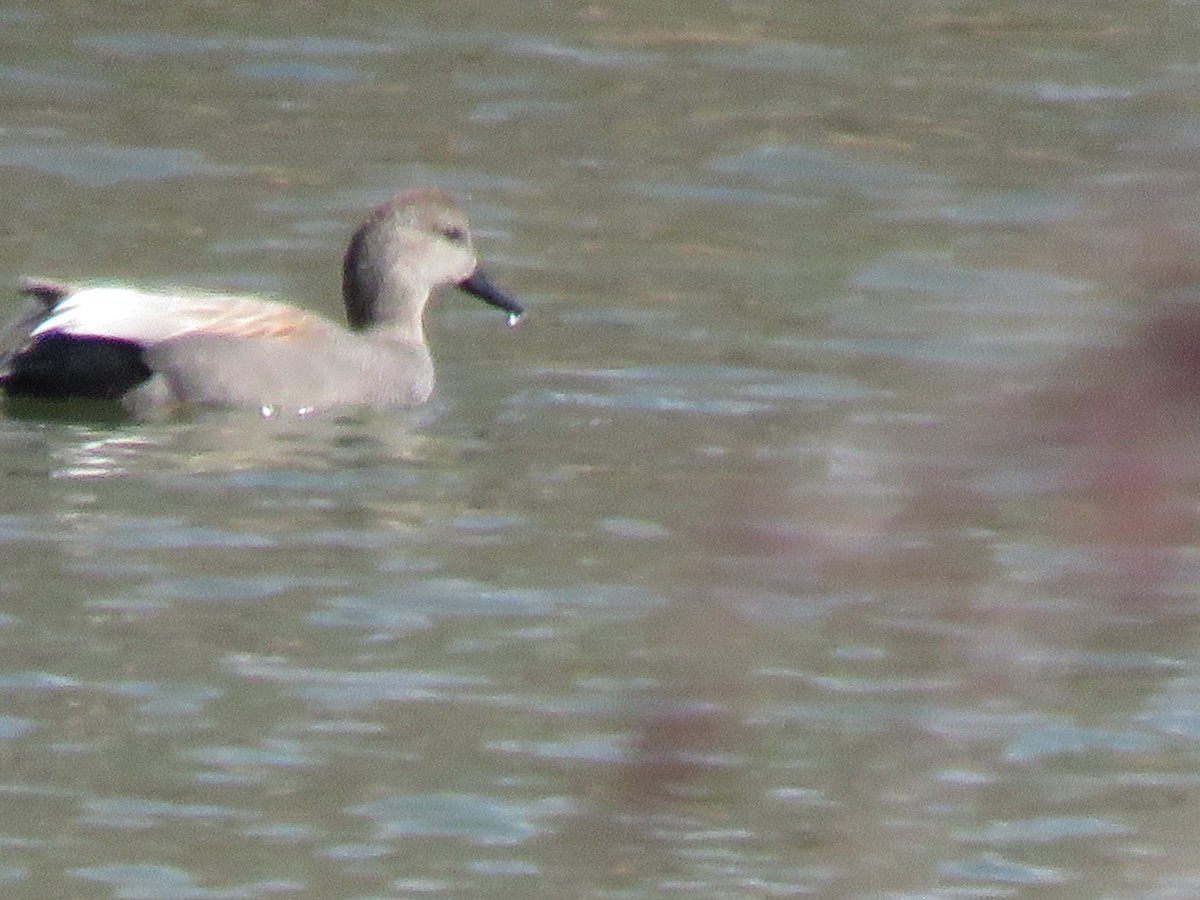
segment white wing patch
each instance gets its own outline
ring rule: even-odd
[[[329,333],[333,324],[320,317],[281,303],[255,298],[224,295],[188,295],[156,294],[120,287],[97,287],[79,290],[60,301],[32,333],[32,337],[53,333],[123,340],[149,346],[180,338],[201,335],[239,337],[266,337],[287,338]]]

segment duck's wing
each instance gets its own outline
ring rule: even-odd
[[[187,337],[261,338],[296,339],[324,336],[339,330],[330,320],[285,304],[253,297],[212,294],[159,294],[118,287],[93,287],[72,292],[58,300],[38,325],[29,332],[31,338],[56,334],[124,341],[147,347]],[[40,297],[44,295],[38,291],[29,291]]]

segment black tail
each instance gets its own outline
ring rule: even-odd
[[[62,299],[74,291],[71,286],[42,279],[25,279],[20,290],[29,298],[11,323],[0,334],[0,386],[8,396],[45,399],[70,397],[106,400],[117,399],[151,376],[151,370],[146,366],[140,345],[127,341],[50,333],[30,341],[30,334]]]
[[[145,363],[140,345],[128,341],[51,333],[39,337],[9,360],[6,371],[0,375],[0,384],[9,396],[48,399],[78,398],[104,400],[116,400],[151,376],[152,372]]]

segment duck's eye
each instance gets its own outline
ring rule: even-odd
[[[459,243],[464,241],[466,237],[466,231],[462,227],[456,226],[446,226],[440,229],[440,234],[452,242]]]

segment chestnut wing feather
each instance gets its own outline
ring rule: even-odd
[[[325,336],[340,329],[328,320],[285,304],[259,298],[228,295],[192,295],[154,294],[122,288],[88,288],[66,296],[51,309],[48,316],[30,333],[33,338],[52,333],[122,340],[149,347],[168,341],[195,336],[286,339]]]

